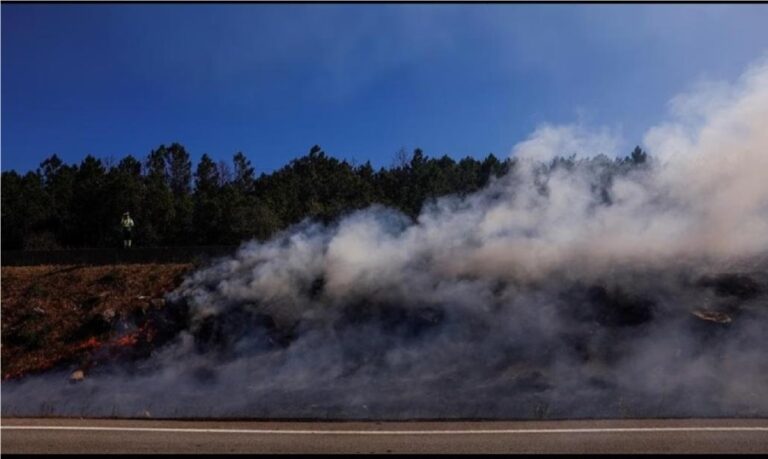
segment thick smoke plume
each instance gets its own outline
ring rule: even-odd
[[[672,100],[673,121],[651,129],[644,140],[653,157],[648,164],[607,173],[613,162],[591,158],[545,171],[541,163],[577,150],[590,157],[615,143],[605,131],[593,136],[576,126],[543,126],[515,148],[516,168],[480,192],[466,197],[445,197],[427,205],[415,223],[393,210],[375,207],[354,213],[329,227],[306,221],[265,243],[247,242],[233,255],[193,274],[168,298],[175,315],[173,338],[146,359],[100,368],[79,384],[67,384],[65,372],[2,383],[3,415],[39,414],[180,417],[204,416],[305,418],[543,418],[703,416],[768,416],[768,67],[765,63],[748,70],[735,85],[710,87]]]

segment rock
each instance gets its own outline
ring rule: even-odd
[[[732,318],[727,314],[720,312],[701,309],[703,310],[695,310],[691,312],[696,317],[703,320],[722,324],[726,324],[732,322]]]
[[[110,308],[105,310],[101,314],[104,319],[108,321],[112,321],[115,317],[117,312],[113,311],[115,310]]]
[[[71,374],[69,379],[71,383],[75,383],[83,381],[85,378],[85,374],[83,370],[76,370]]]

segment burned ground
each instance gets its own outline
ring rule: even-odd
[[[94,267],[68,266],[2,267],[2,372],[4,381],[48,370],[87,364],[93,353],[105,343],[122,335],[151,315],[157,315],[160,304],[157,300],[180,283],[182,276],[191,269],[192,265],[123,265]]]

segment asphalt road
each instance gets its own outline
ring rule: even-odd
[[[512,452],[553,453],[634,453],[643,452],[666,453],[768,453],[768,420],[638,420],[586,421],[491,422],[305,422],[173,421],[139,420],[38,419],[2,418],[0,444],[3,453],[354,453],[508,453]]]

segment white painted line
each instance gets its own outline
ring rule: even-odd
[[[283,434],[292,435],[464,435],[479,434],[483,435],[502,434],[515,434],[600,433],[629,433],[674,432],[768,432],[768,427],[691,427],[603,428],[513,429],[471,430],[317,430],[263,429],[215,429],[191,428],[118,427],[69,426],[0,426],[1,430],[49,430],[72,431],[104,431],[127,432],[188,433],[260,434],[265,435]]]

